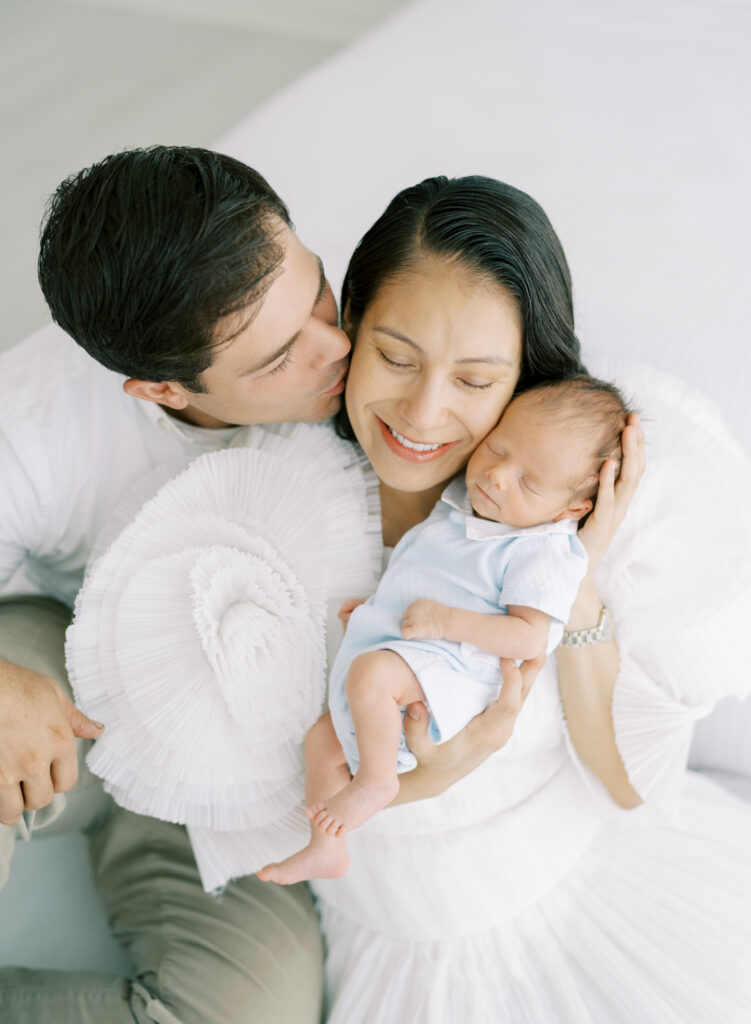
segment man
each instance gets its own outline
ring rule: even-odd
[[[0,885],[6,879],[16,836],[67,820],[88,830],[94,873],[111,925],[133,962],[135,981],[84,973],[0,969],[0,1022],[69,1024],[292,1022],[319,1021],[323,966],[317,924],[307,888],[265,886],[252,876],[231,884],[220,900],[204,894],[184,829],[117,808],[82,767],[78,778],[76,739],[94,740],[104,728],[72,706],[63,661],[64,630],[96,535],[124,490],[152,467],[169,459],[182,461],[226,445],[239,425],[328,418],[339,408],[350,344],[337,325],[337,309],[320,260],[293,234],[287,208],[259,174],[234,159],[199,148],[157,147],[114,155],[65,181],[52,198],[42,233],[39,278],[54,319],[78,344],[52,326],[0,358],[0,587],[12,594],[20,571],[39,596],[0,599]]]

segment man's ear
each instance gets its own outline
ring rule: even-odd
[[[123,383],[123,390],[130,396],[162,405],[175,410],[182,410],[187,406],[188,400],[185,391],[180,385],[169,382],[151,382],[130,378]]]
[[[555,517],[553,521],[557,522],[566,519],[571,519],[575,521],[579,520],[594,508],[592,499],[581,499]]]

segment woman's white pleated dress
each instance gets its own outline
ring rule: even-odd
[[[343,879],[315,881],[328,951],[329,1024],[732,1024],[751,1022],[751,806],[685,767],[693,724],[726,695],[745,696],[751,689],[746,648],[751,615],[749,588],[751,483],[747,463],[711,407],[670,377],[622,364],[595,368],[624,387],[641,409],[648,440],[649,469],[628,516],[598,576],[599,591],[614,613],[622,663],[612,706],[618,745],[631,781],[646,803],[633,812],[616,809],[598,781],[579,763],[566,734],[553,658],[537,679],[508,745],[440,798],[388,810],[348,837],[353,867]]]

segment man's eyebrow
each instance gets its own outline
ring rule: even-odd
[[[480,363],[494,365],[504,365],[512,368],[516,365],[512,360],[496,355],[489,355],[482,357],[470,357],[459,359],[455,361],[457,365],[471,364]],[[424,354],[424,350],[408,337],[397,331],[391,328],[375,325],[373,330],[383,333],[400,341],[408,345],[421,354]]]
[[[290,349],[297,339],[300,333],[299,330],[276,351],[265,359],[263,362],[253,366],[240,374],[240,377],[246,377],[258,372],[278,359]],[[325,291],[327,284],[325,273],[322,261],[320,257],[316,255],[319,271],[319,287],[313,305],[312,309],[319,303]]]

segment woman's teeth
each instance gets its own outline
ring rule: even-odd
[[[420,452],[433,451],[442,446],[441,444],[421,444],[411,441],[397,432],[393,428],[389,427],[388,428],[391,434],[400,444],[409,449]]]

